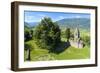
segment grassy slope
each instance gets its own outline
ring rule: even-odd
[[[59,55],[55,55],[56,58],[60,60],[65,59],[84,59],[89,58],[89,48],[87,47],[82,48],[84,49],[78,49],[73,47],[69,47],[69,48],[60,54]]]
[[[31,61],[35,61],[44,60],[62,60],[75,59],[86,59],[90,57],[90,51],[89,53],[90,50],[88,46],[83,47],[85,48],[80,49],[72,47],[66,48],[66,50],[58,54],[52,53],[48,53],[48,50],[39,48],[35,43],[34,40],[32,40],[28,42],[32,42],[34,46],[34,49],[32,49],[31,54]],[[25,54],[26,56],[26,51]]]

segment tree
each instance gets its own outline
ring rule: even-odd
[[[82,37],[82,39],[86,45],[90,45],[90,36],[86,35],[87,36]]]
[[[44,19],[42,19],[38,26],[36,28],[34,32],[35,32],[35,36],[38,41],[39,39],[39,42],[38,42],[41,46],[41,47],[45,48],[46,46],[46,49],[50,49],[48,50],[53,49],[54,49],[55,46],[60,43],[61,40],[60,37],[61,34],[59,26],[58,27],[57,23],[56,23],[51,20],[52,19],[48,17],[44,17]]]
[[[33,30],[30,29],[25,27],[24,34],[25,41],[28,41],[32,39],[33,35]]]
[[[66,28],[65,32],[67,40],[68,41],[70,37],[70,28]]]
[[[24,47],[25,47],[26,55],[26,60],[31,60],[31,55],[30,57],[31,53],[31,50],[34,49],[34,46],[32,41],[27,41],[29,42],[25,42]]]

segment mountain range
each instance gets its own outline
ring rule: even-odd
[[[85,29],[89,29],[90,27],[90,19],[86,18],[65,18],[67,19],[62,19],[55,22],[59,25],[59,26],[63,28],[64,27],[74,28],[78,26],[80,28]],[[24,25],[29,27],[33,27],[37,25],[38,25],[39,22],[34,22],[28,23],[26,21]]]

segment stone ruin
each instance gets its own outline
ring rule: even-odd
[[[76,47],[74,48],[79,48],[80,49],[84,47],[84,43],[83,42],[80,38],[80,32],[78,28],[76,28],[74,34],[74,38],[73,39],[69,39],[70,45],[71,46]]]

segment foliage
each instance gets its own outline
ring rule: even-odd
[[[24,52],[24,55],[26,53],[26,57],[24,57],[24,59],[29,60],[31,60],[31,56],[30,55],[32,54],[30,54],[33,49],[34,51],[34,46],[32,41],[28,41],[27,43],[26,41],[24,47],[26,52]]]
[[[70,36],[70,28],[66,28],[65,32],[67,40],[69,40]]]
[[[86,43],[84,44],[90,45],[90,36],[85,36],[83,38],[82,36],[82,40]]]
[[[30,49],[30,50],[34,49],[34,46],[32,41],[27,41],[29,42],[25,42],[25,47],[24,45],[25,49],[25,50]]]
[[[56,45],[60,43],[60,34],[61,34],[59,26],[58,27],[57,23],[55,23],[50,19],[52,18],[44,17],[44,19],[42,19],[38,26],[36,28],[34,34],[36,40],[37,38],[39,45],[40,43],[41,47],[45,48],[45,47],[50,50],[51,49],[53,49]]]
[[[30,29],[25,27],[24,31],[24,35],[25,41],[28,41],[32,39],[33,35],[33,30]]]

